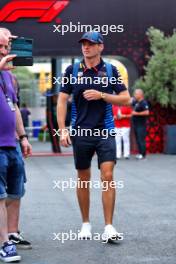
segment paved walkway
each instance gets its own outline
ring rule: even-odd
[[[151,155],[144,161],[136,161],[133,157],[130,161],[123,160],[119,161],[115,171],[115,181],[123,181],[124,188],[118,190],[118,200],[116,207],[114,218],[114,223],[119,232],[124,232],[124,240],[118,245],[103,244],[99,241],[71,241],[69,240],[62,244],[53,233],[62,233],[77,232],[81,224],[80,216],[75,193],[75,189],[69,188],[62,192],[52,181],[56,182],[69,180],[69,178],[76,179],[76,174],[74,169],[72,157],[43,157],[39,158],[35,157],[31,158],[26,161],[26,168],[28,176],[27,193],[23,201],[21,217],[21,229],[23,230],[25,237],[30,239],[33,245],[33,250],[29,251],[20,251],[23,258],[22,263],[27,264],[81,264],[86,263],[95,264],[100,263],[104,264],[108,263],[115,264],[176,264],[176,216],[176,156],[160,155]],[[93,188],[91,192],[91,219],[94,233],[102,233],[104,224],[101,201],[101,189]],[[99,174],[95,157],[92,164],[92,180],[99,181]]]

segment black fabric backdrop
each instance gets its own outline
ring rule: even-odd
[[[125,37],[129,43],[132,39],[134,34],[139,38],[143,39],[147,28],[151,26],[154,26],[163,30],[166,32],[170,33],[176,25],[176,19],[175,10],[176,4],[175,0],[116,0],[71,0],[69,4],[59,16],[62,24],[69,24],[71,20],[75,24],[79,22],[82,24],[100,25],[107,24],[124,25],[124,33],[111,33],[105,36],[105,54],[112,54],[119,44],[122,48],[126,46],[122,42],[125,34]],[[40,56],[41,55],[51,56],[80,55],[80,47],[77,41],[80,37],[82,33],[68,33],[63,36],[57,33],[53,33],[54,27],[52,26],[56,23],[55,19],[52,23],[38,23],[36,19],[21,19],[14,23],[0,23],[0,27],[6,27],[12,30],[13,33],[22,36],[34,38],[35,42],[34,55]],[[12,1],[0,0],[0,8]],[[135,43],[133,40],[132,48],[135,48]]]

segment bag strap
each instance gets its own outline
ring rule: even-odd
[[[78,63],[74,63],[73,68],[73,74],[72,72],[73,76],[73,77],[77,78],[79,69],[80,67],[80,62],[76,62]]]
[[[113,76],[112,64],[105,62],[106,69],[108,78],[112,78]]]

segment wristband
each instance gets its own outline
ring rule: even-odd
[[[20,141],[21,141],[25,138],[29,139],[28,138],[28,135],[26,134],[22,134],[24,135],[19,136]]]

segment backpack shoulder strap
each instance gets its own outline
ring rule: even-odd
[[[105,62],[106,69],[108,78],[112,78],[113,76],[112,64]]]
[[[79,69],[80,67],[80,62],[76,62],[78,63],[74,63],[73,68],[73,74],[72,72],[73,76],[73,77],[77,78]]]

